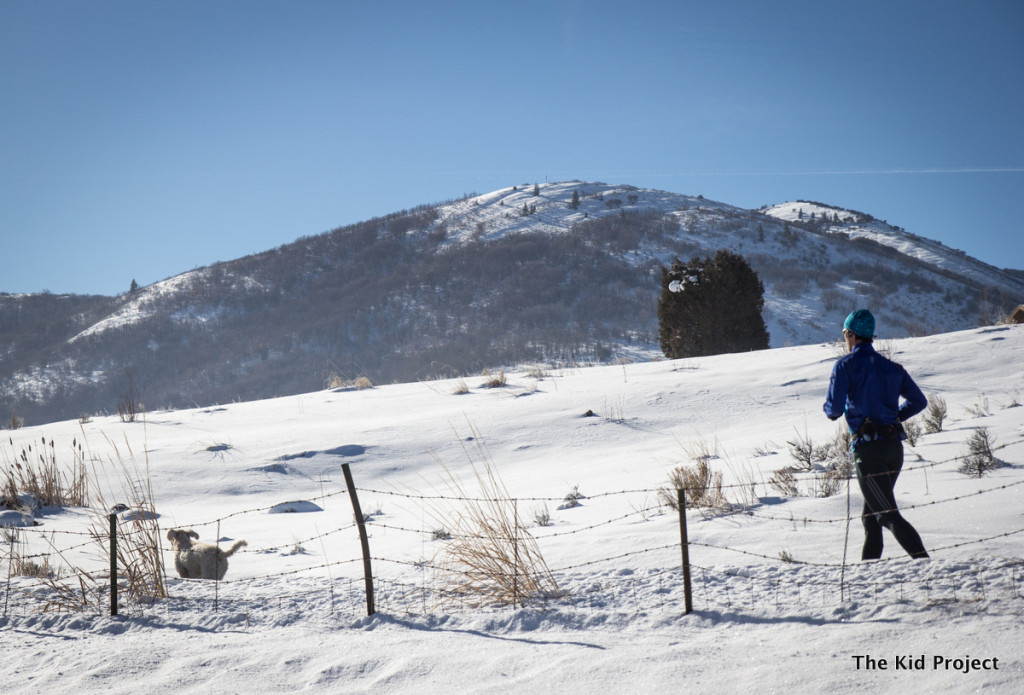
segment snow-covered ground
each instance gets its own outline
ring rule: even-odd
[[[1024,675],[1020,646],[1024,631],[1024,406],[1024,327],[1001,326],[887,343],[925,391],[945,398],[949,413],[942,432],[922,436],[908,451],[896,497],[933,555],[929,561],[908,561],[887,532],[883,561],[861,564],[858,489],[823,498],[812,495],[817,473],[798,473],[801,496],[787,496],[768,483],[775,470],[794,464],[786,441],[831,441],[838,428],[820,413],[836,345],[815,345],[717,357],[574,369],[535,368],[507,374],[505,387],[485,388],[486,377],[340,390],[194,410],[151,412],[142,424],[102,418],[4,432],[0,463],[6,470],[30,446],[69,466],[79,445],[108,503],[127,501],[126,470],[149,482],[161,529],[194,528],[205,541],[246,539],[222,582],[167,579],[170,598],[145,606],[127,601],[116,618],[102,612],[40,612],[47,588],[38,580],[10,575],[9,554],[51,553],[51,565],[68,563],[102,577],[108,561],[85,533],[107,523],[102,510],[46,510],[1,551],[0,682],[5,693],[466,692],[691,692],[1021,692]],[[440,569],[459,535],[458,515],[489,494],[478,486],[491,467],[527,528],[514,546],[528,550],[532,536],[559,590],[523,606],[474,605],[473,596],[449,597],[453,577]],[[691,509],[687,517],[694,612],[684,615],[679,517],[658,496],[673,468],[703,454],[722,475],[733,513]],[[348,462],[368,524],[378,612],[367,617],[359,539],[340,465]],[[978,479],[957,471],[969,436],[982,425],[992,433],[1003,466]],[[580,493],[579,506],[563,508],[568,494]],[[79,586],[65,565],[62,578]],[[171,550],[162,550],[172,576]]]

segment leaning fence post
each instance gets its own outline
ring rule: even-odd
[[[17,537],[17,532],[12,530],[9,536],[10,548],[8,567],[8,573],[4,604],[3,615],[6,617],[9,603],[11,579],[13,571],[14,559],[14,544]],[[1014,587],[1015,597],[1016,595],[1015,578],[1014,574],[1014,580],[1012,584]]]
[[[518,589],[518,575],[519,563],[518,540],[518,513],[517,500],[513,498],[513,521],[514,537],[513,541],[514,547],[513,582],[513,608],[515,608],[519,602]]]
[[[365,521],[361,511],[355,487],[348,463],[341,464],[359,532],[362,549],[364,570],[364,577],[367,605],[367,616],[375,614],[373,581],[368,539],[365,526]]]
[[[692,597],[689,556],[688,551],[688,539],[686,521],[685,492],[682,488],[677,490],[681,541],[682,563],[684,586],[684,614],[689,614],[692,610]]]
[[[109,515],[110,541],[110,616],[118,616],[118,593],[117,570],[117,526],[116,522],[117,516],[117,511],[112,511]]]

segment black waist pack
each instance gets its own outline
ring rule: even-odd
[[[878,425],[870,420],[865,420],[856,433],[859,436],[867,440],[872,440],[879,439],[892,441],[902,439],[903,429],[901,424]]]

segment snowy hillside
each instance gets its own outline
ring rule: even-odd
[[[87,337],[103,334],[108,331],[128,328],[154,315],[159,309],[161,300],[180,292],[183,288],[196,281],[199,275],[198,271],[192,271],[152,284],[132,294],[120,309],[85,329],[68,340],[71,345]]]
[[[444,229],[444,248],[476,241],[494,241],[516,233],[560,234],[588,221],[626,213],[658,213],[677,219],[693,253],[713,254],[718,248],[763,252],[750,242],[752,222],[764,223],[749,211],[700,197],[620,185],[590,182],[573,181],[515,186],[437,206],[437,221],[415,232],[425,236]],[[823,227],[822,234],[842,233],[849,239],[865,238],[948,273],[1009,293],[1024,292],[1024,282],[950,248],[876,220],[860,222],[864,215],[816,203],[799,202],[779,204],[762,211],[768,218],[796,223],[811,222],[836,214],[841,222]],[[769,318],[774,345],[803,344],[832,338],[834,324],[814,320],[823,316],[819,288],[809,287],[797,297],[780,297],[770,279],[767,283]],[[122,328],[149,315],[159,300],[201,280],[197,270],[145,287],[140,297],[132,298],[117,312],[75,336],[72,341],[113,328]],[[785,245],[774,249],[769,242],[768,251],[774,266],[805,266],[800,270],[809,278],[818,277],[818,263],[809,265],[806,250]],[[653,245],[626,253],[623,259],[640,267],[654,263],[668,265],[680,249],[671,245]],[[178,321],[195,321],[196,317],[186,312],[178,315]],[[733,220],[724,230],[715,228],[722,218]],[[909,297],[893,297],[890,303],[902,306]],[[826,254],[829,262],[841,261],[839,254]],[[940,323],[936,330],[950,330],[957,326]],[[260,287],[260,283],[248,278],[242,283]],[[573,193],[579,194],[579,205],[572,206]],[[217,317],[206,315],[203,322]],[[651,345],[652,356],[658,349]]]
[[[863,214],[812,202],[801,201],[784,203],[767,208],[764,213],[772,217],[791,222],[816,219],[828,220],[823,230],[827,234],[843,234],[850,238],[866,238],[930,265],[983,284],[1015,283],[1015,276],[968,256],[964,252],[949,248],[938,242],[879,221]]]
[[[975,323],[987,311],[993,320],[1024,295],[1024,284],[1019,278],[924,237],[896,228],[865,214],[816,203],[783,203],[756,212],[690,195],[602,183],[571,181],[510,187],[441,206],[435,228],[445,228],[450,244],[478,240],[494,240],[513,233],[564,233],[588,221],[616,215],[657,212],[679,223],[678,243],[646,244],[622,254],[623,260],[638,267],[670,264],[674,256],[711,255],[723,247],[745,255],[766,285],[766,321],[774,346],[797,345],[832,339],[836,325],[851,307],[868,304],[887,320],[891,337],[955,330]],[[869,240],[875,247],[822,244],[831,241]],[[987,286],[987,297],[964,305],[970,293]],[[793,228],[771,225],[771,220],[794,224]],[[574,192],[580,197],[578,206],[572,204]],[[652,345],[648,354],[658,355],[657,347]]]
[[[634,187],[593,182],[570,181],[540,184],[522,184],[475,196],[441,206],[439,223],[449,227],[453,241],[465,242],[477,237],[494,239],[510,233],[523,232],[555,233],[568,231],[574,225],[587,220],[625,211],[654,211],[669,214],[700,206],[710,209],[738,209],[727,205],[687,195]],[[572,207],[573,193],[579,196],[578,206]]]
[[[104,580],[108,560],[87,532],[107,527],[103,509],[45,509],[34,514],[38,525],[7,532],[1,553],[0,675],[6,692],[387,692],[391,693],[624,692],[1017,692],[1024,678],[1019,650],[1024,614],[1024,406],[1024,327],[1002,326],[879,343],[906,367],[928,395],[946,400],[944,428],[908,446],[896,498],[932,553],[929,561],[908,561],[888,534],[882,561],[859,562],[861,497],[855,485],[819,497],[827,463],[796,472],[795,491],[771,484],[778,471],[796,465],[787,442],[828,443],[839,430],[820,411],[837,345],[821,344],[736,355],[586,368],[537,367],[504,373],[504,386],[478,377],[313,392],[276,399],[148,414],[144,423],[97,417],[5,432],[0,471],[40,454],[64,467],[82,459],[110,505],[142,494],[156,508],[160,531],[186,527],[223,546],[245,539],[222,582],[178,579],[164,540],[170,598],[147,604],[125,600],[119,618],[105,615],[104,602],[86,612],[38,612],[52,596],[45,582],[12,572],[11,556],[47,562],[72,589],[80,586],[70,565]],[[500,507],[519,516],[514,547],[537,547],[558,588],[518,606],[492,604],[472,594],[452,595],[451,550],[474,534],[458,522],[493,490],[479,487],[489,464],[510,499]],[[704,458],[723,479],[724,504],[687,513],[694,611],[684,616],[679,516],[662,502],[672,469]],[[369,531],[377,613],[367,618],[359,540],[340,466],[349,463]],[[979,427],[987,427],[1002,465],[977,479],[959,471],[967,440]]]
[[[146,409],[177,408],[293,394],[365,378],[378,385],[510,369],[526,364],[560,366],[649,360],[661,356],[656,315],[662,269],[676,259],[711,256],[725,248],[744,257],[765,285],[764,319],[773,348],[833,340],[847,312],[867,305],[879,318],[886,338],[929,335],[996,323],[1024,298],[1024,280],[866,215],[812,203],[786,204],[763,210],[748,210],[696,196],[597,182],[566,182],[519,185],[434,205],[425,205],[298,240],[273,250],[187,272],[115,298],[40,295],[0,296],[0,411],[6,422],[30,424],[117,412],[122,395],[136,387]]]

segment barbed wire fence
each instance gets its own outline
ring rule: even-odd
[[[766,513],[760,505],[733,504],[727,509],[679,509],[682,538],[671,524],[651,524],[648,540],[628,550],[550,567],[558,590],[527,594],[514,589],[500,598],[475,596],[457,575],[473,569],[437,560],[450,542],[486,543],[494,540],[491,534],[389,523],[375,514],[345,520],[323,532],[282,545],[250,546],[239,553],[301,556],[293,550],[317,543],[325,550],[318,560],[276,571],[220,580],[173,579],[167,600],[134,599],[123,607],[133,612],[186,610],[198,601],[217,611],[255,617],[277,609],[298,613],[311,610],[355,616],[374,611],[409,614],[487,609],[500,610],[523,606],[578,611],[680,611],[692,598],[682,587],[684,572],[693,573],[693,597],[699,608],[753,611],[802,607],[819,600],[822,606],[860,601],[883,603],[1019,600],[1024,592],[1024,562],[1019,553],[985,563],[957,562],[948,552],[1024,534],[1023,527],[928,548],[933,557],[952,561],[933,571],[918,571],[919,565],[886,559],[863,563],[837,562],[769,554],[757,549],[713,543],[699,532],[686,536],[686,525],[732,518],[800,527],[844,525],[846,535],[859,514],[816,518]],[[59,593],[62,586],[85,597],[79,604],[98,611],[122,579],[101,569],[81,570],[73,561],[59,569],[49,564],[55,558],[67,558],[91,549],[101,558],[107,539],[99,530],[73,531],[25,527],[0,529],[0,580],[3,592],[2,615],[65,609]],[[357,492],[417,504],[509,504],[514,511],[514,535],[502,538],[516,557],[528,538],[553,554],[561,544],[602,548],[604,535],[667,515],[665,506],[636,505],[636,499],[660,495],[666,488],[639,488],[599,492],[578,498],[607,512],[602,519],[564,529],[540,524],[530,527],[518,511],[522,503],[566,503],[567,497],[494,497],[453,494],[428,495],[352,485],[310,498],[314,502]],[[377,534],[410,535],[437,548],[432,557],[388,557],[370,552]],[[1012,489],[1024,483],[1022,479],[948,497],[900,505],[902,510],[951,505]],[[523,588],[532,569],[514,558],[512,563],[488,568],[493,581]],[[250,515],[270,513],[278,504],[246,509],[188,525],[192,528],[212,527]],[[351,540],[352,556],[329,560],[323,539],[345,533]],[[958,461],[957,457],[905,467],[904,472],[932,469]],[[370,532],[367,549],[361,553],[355,531],[362,526]],[[724,490],[749,488],[749,482],[721,486]],[[720,558],[731,556],[747,563],[733,566]],[[122,532],[130,532],[132,518],[121,521]],[[173,550],[160,543],[157,552],[170,554]],[[301,579],[293,585],[275,580],[286,578]],[[881,563],[887,566],[884,574],[872,570]],[[999,449],[1023,443],[1019,440],[1000,445]],[[682,489],[683,500],[695,491]]]

